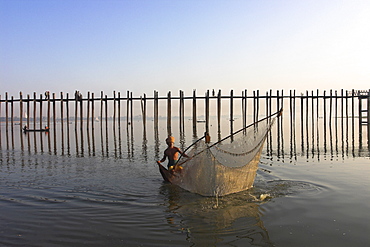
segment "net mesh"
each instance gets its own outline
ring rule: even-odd
[[[187,190],[206,196],[220,196],[237,192],[251,188],[254,182],[262,148],[268,132],[276,119],[267,118],[267,119],[242,130],[215,144],[208,144],[203,141],[198,141],[188,153],[189,158],[182,157],[179,162],[183,169],[173,174],[171,182]]]

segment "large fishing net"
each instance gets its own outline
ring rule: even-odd
[[[260,157],[265,140],[269,131],[275,120],[275,117],[267,117],[267,118],[238,131],[231,135],[215,143],[207,143],[202,140],[198,140],[187,154],[190,158],[181,157],[178,163],[183,169],[178,169],[170,175],[168,180],[172,183],[192,192],[207,196],[221,196],[249,189],[253,186]]]

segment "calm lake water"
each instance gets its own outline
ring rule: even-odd
[[[1,127],[0,170],[0,246],[370,246],[370,155],[367,143],[360,144],[356,134],[355,140],[351,139],[352,134],[341,131],[315,135],[316,131],[310,131],[307,136],[301,136],[299,127],[292,136],[288,125],[281,134],[274,130],[265,146],[254,187],[250,190],[218,198],[202,196],[185,191],[173,185],[164,183],[155,162],[161,156],[165,146],[164,140],[166,136],[165,121],[161,122],[158,135],[154,135],[152,123],[148,123],[147,131],[142,131],[141,122],[136,121],[132,130],[124,125],[116,130],[102,131],[98,122],[93,131],[76,132],[72,123],[69,133],[64,132],[62,137],[59,124],[55,132],[22,134],[17,126],[7,132],[2,122]],[[191,121],[187,121],[185,133],[173,130],[177,145],[183,149],[194,140]],[[221,136],[229,135],[226,123]],[[202,133],[204,127],[200,123],[198,133]],[[218,134],[213,131],[212,138],[216,140]]]

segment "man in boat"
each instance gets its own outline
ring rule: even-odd
[[[175,169],[175,166],[178,160],[180,154],[185,157],[188,157],[188,155],[187,155],[180,150],[179,148],[174,146],[175,138],[171,136],[169,136],[166,140],[166,144],[168,145],[167,149],[164,151],[164,155],[162,159],[159,161],[156,162],[159,164],[163,162],[168,158],[168,166],[167,164],[168,170],[172,170]]]

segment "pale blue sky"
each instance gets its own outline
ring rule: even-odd
[[[235,89],[237,95],[242,90],[296,89],[300,91],[321,89],[370,89],[370,1],[327,1],[319,0],[297,1],[198,0],[132,0],[128,1],[96,0],[0,0],[0,95],[6,91],[16,96],[20,90],[26,93],[50,91],[58,93],[62,91],[72,93],[77,89],[84,94],[88,91],[98,94],[102,90],[109,95],[114,90],[124,93],[128,90],[133,91],[135,95],[152,95],[154,89],[164,96],[170,89],[176,96],[180,88],[189,96],[194,88],[202,95],[207,89],[221,89],[225,92]]]

